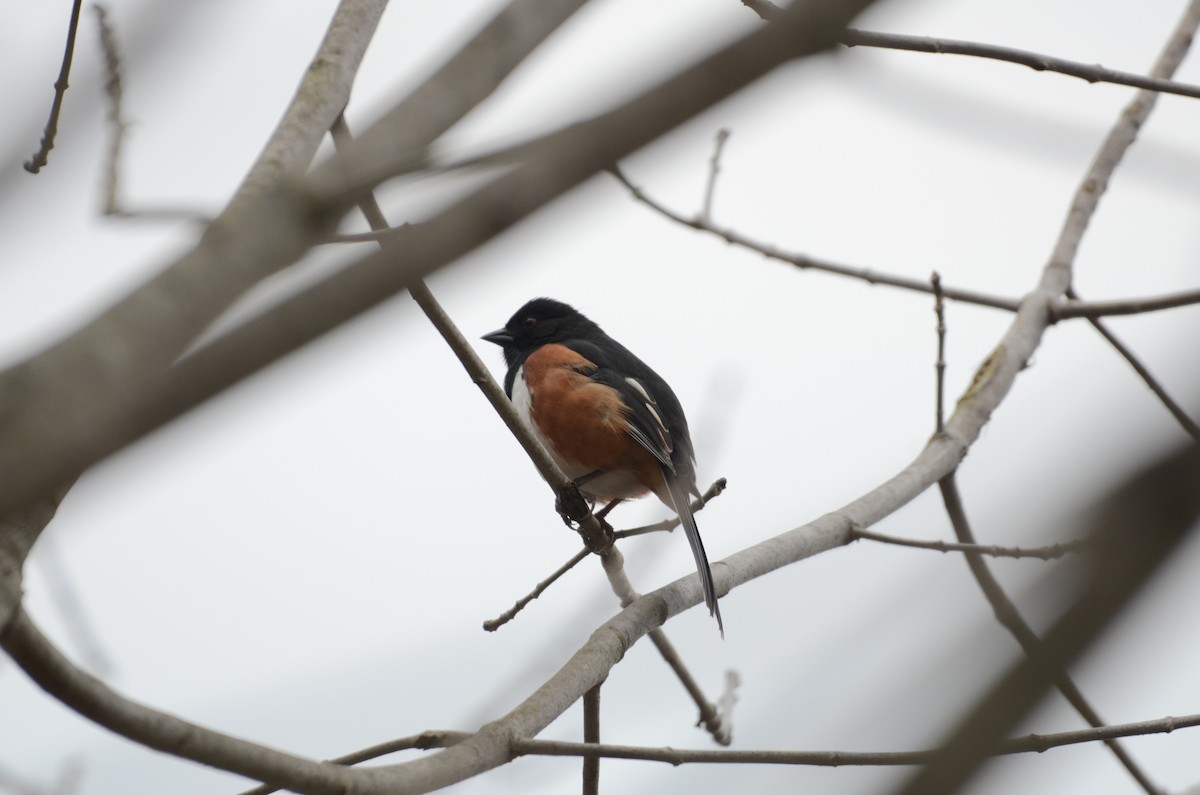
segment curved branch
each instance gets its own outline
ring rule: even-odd
[[[347,769],[327,763],[316,762],[215,732],[126,699],[71,663],[43,635],[20,607],[0,634],[0,645],[25,672],[47,693],[98,724],[150,748],[263,781],[275,782],[296,790],[317,795],[344,795],[350,775]]]

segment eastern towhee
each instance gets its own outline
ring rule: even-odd
[[[707,607],[724,631],[709,563],[690,506],[690,495],[700,496],[696,483],[694,454],[684,413],[673,391],[657,373],[572,306],[549,298],[534,298],[518,310],[503,328],[482,337],[501,346],[508,366],[504,391],[559,465],[585,495],[609,503],[597,516],[602,517],[619,501],[652,492],[678,514],[693,553]]]

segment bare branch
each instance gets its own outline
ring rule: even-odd
[[[151,748],[264,781],[277,782],[297,791],[319,795],[341,795],[347,788],[347,771],[334,765],[319,763],[215,732],[126,699],[110,689],[99,680],[74,666],[43,636],[20,607],[0,633],[0,645],[37,684],[58,700],[102,726]]]
[[[1072,706],[1094,729],[1106,724],[1084,696],[1064,667],[1048,654],[1037,634],[1021,616],[1015,604],[1009,599],[981,556],[974,552],[967,552],[966,560],[973,575],[998,620],[1015,638],[1028,658],[1037,664],[1045,678],[1053,683]],[[938,483],[947,511],[956,535],[963,544],[975,544],[976,540],[967,518],[953,472]],[[1157,795],[1158,789],[1122,745],[1113,738],[1104,741],[1121,763],[1149,795]]]
[[[1145,90],[1200,99],[1200,86],[1175,82],[1158,76],[1150,77],[1106,68],[1097,64],[1086,64],[1056,57],[1002,46],[959,40],[913,36],[848,29],[841,43],[849,47],[861,46],[941,54],[954,54],[1008,62],[1026,66],[1037,71],[1048,71],[1082,79],[1090,83],[1109,83],[1129,86]]]
[[[1185,431],[1196,441],[1200,441],[1200,427],[1168,393],[1159,381],[1150,373],[1148,369],[1136,356],[1098,317],[1088,316],[1088,321],[1096,330],[1127,362],[1167,409]],[[1066,292],[1069,298],[1078,298],[1072,287]]]
[[[721,129],[716,133],[713,153],[710,159],[710,166],[707,184],[699,220],[704,223],[710,223],[712,216],[712,207],[714,199],[717,179],[720,171],[720,160],[723,149],[729,137],[730,133],[728,129]]]
[[[82,0],[74,0],[68,26],[67,39],[59,75],[54,85],[55,94],[39,147],[32,157],[23,164],[26,171],[36,174],[48,163],[49,152],[54,146],[59,119],[66,92],[69,86],[68,80],[72,62],[82,3]]]
[[[662,762],[676,766],[690,764],[771,764],[833,767],[854,766],[908,766],[928,762],[937,750],[896,751],[890,752],[742,750],[686,749],[604,744],[594,747],[576,743],[540,740],[520,740],[515,745],[515,751],[523,755],[574,756],[596,755],[607,758]],[[997,756],[1044,752],[1056,748],[1117,738],[1172,732],[1180,728],[1200,726],[1200,715],[1190,715],[1182,718],[1169,717],[1158,720],[1047,734],[1034,734],[1002,741],[992,755]]]
[[[83,471],[88,465],[132,439],[128,412],[139,412],[131,392],[161,387],[166,369],[228,304],[255,282],[295,260],[323,233],[323,221],[306,198],[280,186],[284,175],[296,176],[305,172],[320,141],[348,97],[351,80],[387,0],[342,0],[311,69],[258,161],[229,206],[192,251],[78,331],[40,355],[4,372],[0,379],[0,424],[6,435],[0,468],[7,474],[0,488],[0,514],[17,508]]]
[[[538,597],[551,585],[575,566],[591,554],[591,550],[584,548],[577,553],[547,578],[539,582],[531,592],[517,601],[512,607],[493,619],[488,620],[483,623],[483,629],[489,632],[494,632],[514,618],[531,602]]]
[[[106,159],[104,201],[104,214],[109,215],[119,214],[118,190],[120,158],[128,125],[123,117],[123,92],[120,56],[115,34],[108,22],[107,11],[103,6],[97,5],[92,7],[96,14],[100,41],[106,69],[105,93],[108,99],[109,147]]]
[[[511,402],[460,330],[433,295],[423,280],[416,280],[408,286],[410,294],[505,424],[520,444],[545,481],[555,494],[556,506],[582,537],[587,548],[592,551],[602,551],[612,544],[611,530],[592,515],[591,508],[574,483],[561,469],[531,430],[521,419]],[[389,225],[374,195],[368,192],[359,202],[359,208],[373,230],[380,231],[388,229]],[[341,152],[352,145],[353,138],[343,116],[338,117],[331,129],[337,147]],[[399,256],[402,250],[392,246],[393,239],[379,239],[379,246],[386,252]]]
[[[664,762],[676,766],[688,764],[771,764],[837,767],[844,766],[907,766],[928,761],[936,750],[881,752],[681,749],[609,744],[586,744],[521,738],[514,743],[514,753],[526,756],[596,756],[606,758]],[[1113,725],[1095,729],[1085,729],[1043,734],[1032,734],[1004,740],[995,751],[996,756],[1043,752],[1057,748],[1117,738],[1165,733],[1200,726],[1200,714]],[[373,746],[329,761],[344,765],[353,765],[405,750],[446,748],[472,736],[467,732],[431,731]],[[264,786],[248,790],[240,795],[270,795],[278,789]]]
[[[930,281],[934,297],[934,311],[937,319],[936,328],[937,350],[935,365],[936,380],[935,385],[936,394],[935,403],[935,433],[941,433],[944,428],[944,381],[946,365],[944,352],[945,348],[946,327],[945,323],[944,296],[940,276],[935,270],[931,276]]]
[[[1080,317],[1093,318],[1107,316],[1138,314],[1200,304],[1200,290],[1190,290],[1168,295],[1148,298],[1138,298],[1113,301],[1094,301],[1070,300],[1059,303],[1053,309],[1054,319],[1064,319]]]
[[[1200,86],[1175,82],[1160,76],[1147,76],[1105,68],[1097,64],[1088,64],[1019,49],[970,41],[867,31],[849,28],[839,43],[849,47],[860,46],[938,54],[953,54],[1001,61],[1026,66],[1036,71],[1048,71],[1082,79],[1090,83],[1109,83],[1200,99]],[[783,10],[769,0],[743,0],[743,4],[753,11],[765,21],[774,21]]]
[[[509,609],[496,618],[484,622],[483,627],[486,631],[494,631],[510,621],[531,602],[538,597],[553,583],[590,554],[591,550],[585,547],[548,577],[537,584],[529,594],[519,600]],[[679,525],[680,519],[676,516],[655,524],[614,533],[614,540],[655,532],[670,531]],[[698,499],[692,502],[692,513],[700,512],[709,501],[720,495],[726,487],[726,479],[720,478]]]
[[[1070,554],[1081,554],[1089,549],[1092,542],[1087,538],[1048,546],[1029,548],[1009,547],[971,543],[937,541],[903,538],[874,532],[863,529],[855,529],[852,534],[857,538],[888,544],[944,552],[963,552],[993,557],[1022,558],[1035,558],[1043,560],[1051,560],[1060,558]]]
[[[617,540],[657,532],[670,532],[679,526],[680,521],[677,515],[656,523],[615,532],[613,539]],[[701,497],[692,501],[690,508],[694,514],[704,509],[707,503],[723,493],[727,485],[727,479],[722,477],[715,481]]]
[[[1001,745],[1003,735],[1039,702],[1051,683],[1046,670],[1065,670],[1101,633],[1193,528],[1200,511],[1200,492],[1194,486],[1200,475],[1200,449],[1193,445],[1166,455],[1132,476],[1121,487],[1095,505],[1088,516],[1098,548],[1080,594],[1043,636],[1039,655],[1023,657],[1010,668],[949,735],[949,739],[900,791],[904,795],[945,795],[958,791],[983,761]],[[1148,792],[1160,792],[1147,781]]]
[[[698,218],[688,218],[659,203],[630,181],[618,167],[609,170],[634,198],[675,223],[719,237],[727,243],[756,252],[768,258],[788,263],[802,269],[809,269],[857,279],[872,284],[881,284],[927,294],[933,293],[929,282],[828,261],[802,254],[786,252],[768,244],[756,241],[729,228],[717,227]],[[1018,301],[962,289],[943,287],[943,294],[947,299],[1014,312],[1020,307]]]

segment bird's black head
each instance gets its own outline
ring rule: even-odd
[[[550,298],[535,298],[526,303],[512,316],[504,327],[481,337],[502,347],[506,362],[510,367],[541,345],[579,337],[588,332],[600,332],[599,327],[585,316],[569,305]]]

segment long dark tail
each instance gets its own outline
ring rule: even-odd
[[[705,603],[711,615],[715,617],[723,639],[723,624],[712,574],[706,554],[690,505],[690,497],[685,487],[670,473],[664,470],[664,476],[674,508],[679,517],[692,551],[702,587]]]

